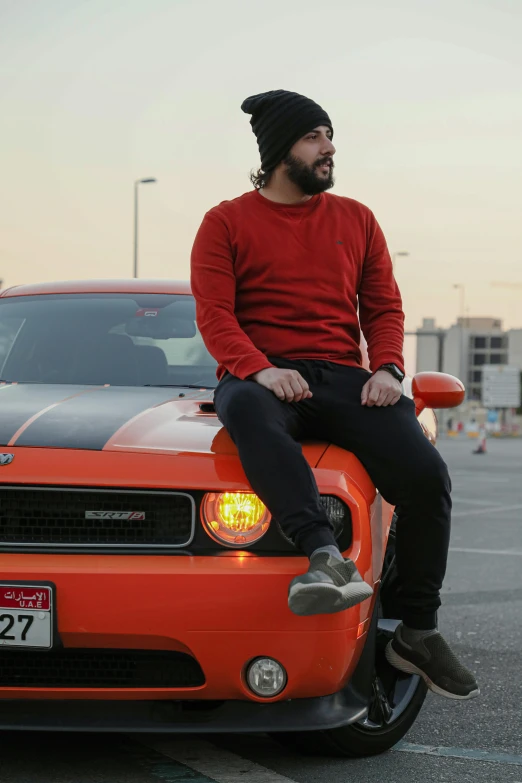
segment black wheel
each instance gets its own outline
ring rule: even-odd
[[[361,757],[379,754],[392,748],[407,732],[414,722],[425,700],[427,689],[420,677],[399,672],[387,662],[384,651],[400,621],[392,616],[397,607],[397,581],[395,563],[395,523],[391,530],[384,562],[380,593],[377,606],[378,618],[374,675],[368,713],[364,720],[344,727],[322,731],[273,733],[272,737],[285,746],[306,755]]]

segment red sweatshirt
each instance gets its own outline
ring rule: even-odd
[[[219,364],[216,377],[221,378],[226,370],[242,379],[262,369],[273,366],[267,357],[322,359],[345,365],[361,366],[359,322],[367,342],[371,369],[375,371],[382,363],[394,363],[404,371],[403,355],[404,321],[401,297],[393,275],[391,260],[383,234],[372,212],[355,200],[326,193],[318,195],[299,205],[277,204],[254,190],[233,200],[223,202],[206,213],[196,237],[191,256],[191,286],[196,302],[197,323],[206,347]]]

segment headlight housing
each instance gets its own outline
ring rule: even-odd
[[[343,531],[345,523],[351,519],[349,508],[346,505],[341,499],[333,495],[322,495],[320,499],[330,521],[334,528],[334,534],[336,538],[340,537]]]
[[[269,511],[259,498],[252,492],[218,492],[205,494],[202,505],[202,520],[207,533],[217,542],[233,548],[244,548],[260,540],[268,530],[271,519]]]
[[[228,547],[240,549],[250,546],[260,540],[268,530],[271,520],[270,512],[254,492],[211,492],[204,496],[201,508],[201,516],[204,528],[213,540]],[[350,510],[341,499],[333,495],[321,495],[321,502],[333,526],[335,538],[340,538],[346,525],[351,519]],[[279,526],[279,530],[286,540],[291,541],[287,537]]]
[[[351,522],[351,515],[349,507],[339,498],[333,495],[320,495],[320,501],[332,525],[335,538],[339,539],[343,533],[346,524]],[[279,524],[279,529],[281,534],[287,541],[291,542]]]

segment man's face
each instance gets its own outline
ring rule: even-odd
[[[319,126],[307,134],[294,144],[290,151],[283,161],[287,177],[307,195],[315,195],[331,188],[334,184],[333,171],[334,167],[333,158],[336,151],[331,138],[331,129],[327,126]]]

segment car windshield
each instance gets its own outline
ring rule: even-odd
[[[123,294],[102,293],[23,296],[0,298],[0,379],[10,382],[52,384],[139,386],[191,386],[211,388],[216,387],[216,363],[207,350],[195,323],[195,301],[191,295],[157,294]]]

